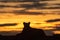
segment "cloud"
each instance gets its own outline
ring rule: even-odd
[[[45,21],[47,22],[55,22],[60,21],[60,19],[52,19],[50,20]]]
[[[17,15],[43,15],[43,13],[37,12],[29,12],[22,10],[23,11],[16,10],[12,12]]]
[[[38,3],[28,4],[23,4],[19,7],[29,9],[35,8],[38,9],[42,8],[48,4],[46,3],[40,3],[36,2]]]
[[[16,26],[18,24],[16,23],[7,23],[5,24],[0,24],[1,27],[6,26]]]
[[[45,1],[54,1],[52,0],[0,0],[0,2],[34,2]]]
[[[0,5],[0,8],[7,8],[5,7],[17,8],[21,6],[17,6],[7,5]]]
[[[60,7],[43,7],[40,9],[60,9]]]
[[[54,1],[52,0],[39,0],[42,1]]]
[[[30,2],[35,1],[33,2],[37,1],[41,1],[39,0],[0,0],[0,1],[5,2],[18,2],[22,1],[26,2]]]

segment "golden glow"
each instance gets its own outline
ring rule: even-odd
[[[0,24],[9,23],[15,23],[19,24],[15,26],[11,26],[7,27],[9,26],[1,27],[0,28],[1,28],[0,31],[12,31],[13,30],[18,31],[16,30],[21,31],[23,27],[23,22],[31,22],[31,25],[29,25],[33,28],[41,29],[46,30],[54,29],[52,28],[56,25],[54,24],[60,24],[60,22],[49,23],[45,22],[46,20],[59,18],[59,15],[44,15],[46,16],[40,15],[35,16],[37,15],[18,15],[7,13],[8,14],[3,15],[5,14],[1,14],[0,19],[1,17],[0,22]],[[39,23],[39,24],[38,25],[38,23]],[[49,27],[50,27],[50,28],[49,29]]]
[[[44,10],[46,9],[40,10],[33,9],[27,10],[25,11],[34,12],[40,12],[44,13],[42,12],[46,13],[49,12],[47,13],[52,13],[50,16],[50,14],[46,15],[48,14],[44,15],[15,15],[14,13],[10,13],[8,12],[13,12],[13,10],[22,10],[26,8],[2,8],[4,9],[0,9],[1,11],[5,11],[7,13],[1,13],[0,16],[0,24],[9,23],[17,23],[19,25],[13,26],[8,26],[0,27],[0,31],[22,31],[23,29],[23,22],[31,22],[30,26],[33,28],[41,29],[45,30],[49,30],[54,29],[53,26],[54,28],[56,24],[60,24],[60,22],[47,23],[46,21],[51,19],[55,19],[60,18],[60,15],[56,15],[55,13],[55,16],[52,11],[56,11],[60,10],[60,9],[55,9],[57,10],[52,9],[50,10],[48,9]],[[16,5],[21,3],[6,3],[8,4],[3,4],[6,5],[15,6]],[[1,6],[1,2],[0,4]],[[26,2],[26,4],[27,4],[27,3]],[[30,3],[29,2],[29,4],[30,4]],[[11,4],[12,5],[10,5],[10,4]],[[54,31],[54,33],[55,33],[55,32]]]

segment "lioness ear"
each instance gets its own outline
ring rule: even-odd
[[[30,24],[30,22],[23,22],[23,24]]]
[[[30,22],[27,23],[30,24]]]
[[[22,23],[25,24],[25,22]]]

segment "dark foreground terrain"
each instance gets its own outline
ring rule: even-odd
[[[23,40],[19,38],[21,37],[16,36],[0,36],[0,40]],[[44,40],[55,40],[60,40],[60,35],[56,35],[52,36],[48,36],[44,37],[47,39]],[[35,37],[35,40],[43,40],[45,39],[44,38],[42,39],[36,39]],[[16,38],[18,37],[19,39]],[[30,39],[29,38],[29,40],[30,40]]]
[[[24,23],[24,27],[22,33],[20,33],[15,36],[4,36],[0,35],[0,40],[60,40],[59,35],[60,37],[60,35],[56,34],[58,35],[48,36],[47,37],[42,29],[38,29],[32,28],[30,26],[30,22],[26,23],[24,21],[23,25]]]

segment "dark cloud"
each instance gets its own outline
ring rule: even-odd
[[[47,4],[45,3],[40,3],[42,4],[38,3],[35,3],[31,4],[21,4],[23,5],[19,4],[14,7],[26,8],[22,10],[14,10],[13,13],[18,14],[30,15],[36,15],[43,14],[45,13],[35,12],[28,12],[25,10],[33,9],[34,8],[39,9]]]
[[[43,9],[60,9],[60,4],[54,4],[49,7],[43,7]],[[45,5],[48,6],[50,5]]]
[[[34,2],[45,1],[52,1],[50,0],[0,0],[2,2]]]
[[[48,3],[47,3],[40,8],[42,9],[60,9],[60,4],[58,4],[48,5]],[[48,7],[47,8],[47,6],[48,6]]]
[[[37,15],[41,14],[42,15],[44,13],[36,12],[28,12],[23,10],[21,11],[17,10],[19,11],[15,10],[13,13],[17,15]]]
[[[0,5],[0,8],[6,7],[4,5]]]
[[[40,8],[43,9],[60,9],[60,7],[47,7],[49,8],[45,7]]]
[[[42,1],[54,1],[52,0],[39,0]]]
[[[0,8],[4,8],[8,7],[15,8],[19,8],[21,6],[17,6],[5,5],[0,5]]]
[[[60,19],[52,19],[50,20],[45,21],[47,22],[56,22],[60,21]]]
[[[55,5],[59,5],[60,7],[60,3],[55,4],[57,3],[53,4]]]
[[[30,2],[41,1],[39,0],[0,0],[2,2],[23,2],[21,1],[26,2]]]
[[[39,9],[47,5],[47,3],[40,3],[36,2],[38,3],[33,3],[32,5],[26,4],[22,4],[20,7],[28,9],[30,9],[34,8]]]
[[[16,23],[7,23],[5,24],[0,24],[1,27],[6,26],[16,26],[18,24]]]
[[[37,3],[29,4],[18,4],[14,6],[8,5],[0,5],[0,8],[12,7],[13,8],[24,8],[28,9],[35,8],[40,8],[47,5],[45,4],[47,3],[41,3],[35,2]]]

